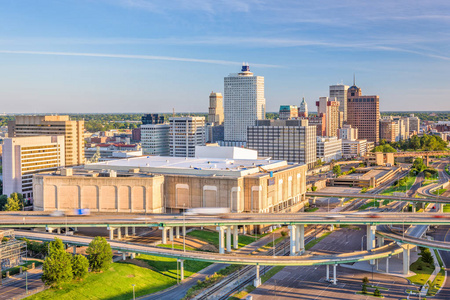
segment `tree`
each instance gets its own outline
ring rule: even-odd
[[[73,278],[76,279],[82,279],[86,277],[88,273],[89,263],[88,259],[85,256],[81,255],[76,255],[72,257],[72,268]]]
[[[368,277],[364,277],[362,280],[363,284],[368,284],[370,282]]]
[[[333,172],[337,177],[341,175],[342,172],[341,169],[340,165],[335,165],[332,170]]]
[[[102,271],[106,270],[111,262],[112,258],[112,252],[111,248],[109,244],[104,237],[96,237],[90,243],[86,252],[88,254],[89,264],[91,271],[96,272]]]
[[[362,287],[362,294],[367,294],[367,288],[365,284],[363,284]]]
[[[4,206],[4,210],[7,211],[18,211],[22,209],[23,201],[23,196],[20,194],[16,193],[12,193],[9,198],[8,197],[6,203]]]
[[[47,285],[54,286],[58,286],[62,283],[70,281],[73,277],[72,270],[71,255],[64,250],[64,246],[61,239],[55,238],[55,241],[49,243],[49,255],[45,260],[43,266],[43,274],[41,278],[43,282]]]
[[[377,297],[381,297],[381,293],[379,289],[377,288],[379,287],[377,287],[374,292],[373,295]]]
[[[424,249],[421,254],[421,258],[423,262],[430,264],[434,264],[434,260],[429,249]]]
[[[4,207],[7,202],[8,197],[6,196],[8,195],[1,195],[0,198],[0,210],[4,210]]]

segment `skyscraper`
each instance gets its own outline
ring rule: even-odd
[[[341,125],[344,121],[348,120],[347,119],[347,93],[349,86],[341,84],[337,84],[339,85],[333,85],[329,86],[329,97],[332,98],[334,97],[339,103],[339,111],[343,113],[343,120],[340,120]]]
[[[354,85],[348,89],[347,104],[347,124],[358,129],[358,134],[360,139],[367,139],[368,141],[378,143],[379,141],[379,121],[380,117],[379,106],[379,96],[375,95],[370,96],[362,95],[360,88]]]
[[[169,139],[170,147],[170,156],[179,157],[195,157],[195,146],[201,146],[205,144],[206,135],[205,132],[205,117],[169,117],[170,127],[170,141]]]
[[[303,97],[300,105],[298,109],[298,116],[301,117],[308,117],[308,109],[307,104],[304,97]]]
[[[224,120],[224,118],[223,97],[221,93],[217,93],[211,92],[210,96],[209,97],[209,105],[208,120],[207,122],[216,126],[222,125]]]
[[[330,101],[328,97],[320,97],[316,103],[318,112],[319,115],[324,114],[325,116],[326,125],[325,126],[326,136],[337,136],[337,131],[339,127],[339,102],[335,101]],[[336,100],[333,97],[332,100]]]
[[[254,76],[250,70],[249,66],[244,64],[240,73],[230,75],[224,78],[224,121],[225,129],[224,135],[225,141],[247,141],[247,127],[253,126],[256,120],[265,119],[266,103],[264,96],[264,77],[260,76]]]
[[[67,115],[55,116],[46,115],[48,116],[16,116],[14,121],[8,121],[8,137],[15,137],[34,136],[43,135],[49,136],[59,135],[63,135],[65,142],[65,166],[72,166],[84,164],[85,160],[84,149],[84,139],[83,135],[84,131],[84,120],[72,121]]]

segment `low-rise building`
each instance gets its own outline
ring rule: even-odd
[[[342,149],[343,157],[346,158],[351,158],[363,156],[366,154],[367,150],[367,140],[363,139],[359,139],[357,140],[342,140]]]
[[[141,125],[141,142],[142,150],[144,155],[152,155],[169,156],[170,154],[169,138],[170,138],[170,124],[147,124],[145,125]]]
[[[337,138],[338,137],[317,137],[317,147],[316,145],[317,153],[317,159],[319,159],[323,162],[330,162],[333,160],[338,160],[342,158],[343,157],[342,150],[342,140]]]

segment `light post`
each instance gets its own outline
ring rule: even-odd
[[[132,284],[133,292],[133,300],[135,300],[135,284]]]
[[[273,256],[275,256],[275,241],[274,237],[275,233],[273,232],[272,231],[273,243]]]

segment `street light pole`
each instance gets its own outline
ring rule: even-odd
[[[135,300],[135,284],[132,284],[133,292],[133,300]]]
[[[185,237],[186,233],[185,220],[185,203],[183,203],[183,252],[185,252],[186,251],[185,246]]]

